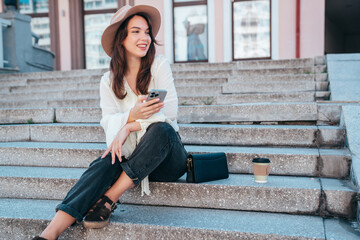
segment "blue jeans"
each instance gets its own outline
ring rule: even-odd
[[[187,153],[182,143],[179,134],[167,123],[159,122],[151,124],[148,128],[147,131],[129,158],[127,159],[123,157],[121,164],[117,157],[114,165],[111,164],[111,153],[104,158],[99,157],[89,165],[89,168],[85,171],[77,182],[70,190],[62,202],[56,208],[56,210],[62,210],[75,218],[80,223],[88,211],[97,201],[116,181],[124,170],[137,186],[147,175],[150,181],[157,181],[166,182],[175,181],[185,173],[186,169],[186,161]]]

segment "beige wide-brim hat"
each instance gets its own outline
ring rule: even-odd
[[[152,26],[152,34],[155,38],[159,30],[161,22],[161,16],[159,11],[155,8],[151,6],[145,5],[137,5],[135,6],[125,5],[116,12],[111,19],[110,24],[104,31],[102,35],[101,42],[103,48],[106,54],[112,57],[113,45],[116,33],[121,24],[125,21],[128,17],[137,13],[141,13],[148,17]]]

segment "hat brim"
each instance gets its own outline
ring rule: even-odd
[[[108,56],[112,57],[113,45],[116,33],[121,24],[130,16],[139,13],[141,13],[148,17],[151,23],[152,29],[152,34],[154,38],[155,38],[159,30],[161,23],[161,16],[159,11],[154,7],[146,5],[136,5],[128,10],[124,16],[120,20],[113,23],[108,26],[104,31],[102,35],[101,42],[103,48],[105,52]]]

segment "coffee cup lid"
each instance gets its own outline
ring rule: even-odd
[[[267,158],[255,158],[251,161],[254,163],[270,163],[270,160]]]

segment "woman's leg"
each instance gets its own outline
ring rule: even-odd
[[[55,239],[70,226],[74,223],[76,219],[70,215],[60,210],[58,211],[57,211],[54,217],[50,223],[42,233],[40,236],[47,239],[51,240]]]
[[[179,136],[172,127],[167,123],[160,122],[151,124],[148,128],[147,131],[132,154],[127,161],[120,163],[121,166],[128,178],[132,180],[135,185],[139,184],[147,175],[149,179],[155,181],[175,181],[185,173],[186,169],[186,161],[187,153],[183,145]],[[116,189],[122,184],[114,185],[110,190],[119,193],[116,195],[121,196],[120,189]]]
[[[123,171],[120,176],[117,180],[112,186],[105,194],[108,198],[110,198],[113,202],[117,202],[118,200],[124,192],[131,188],[135,186],[132,180],[133,179],[130,179],[124,171]]]
[[[85,171],[77,182],[68,193],[62,202],[56,208],[57,212],[51,222],[41,235],[43,237],[49,239],[55,239],[69,226],[76,221],[81,222],[84,216],[88,211],[119,177],[122,171],[118,159],[114,165],[111,164],[111,156],[110,154],[103,159],[100,157],[91,163],[88,169]]]

